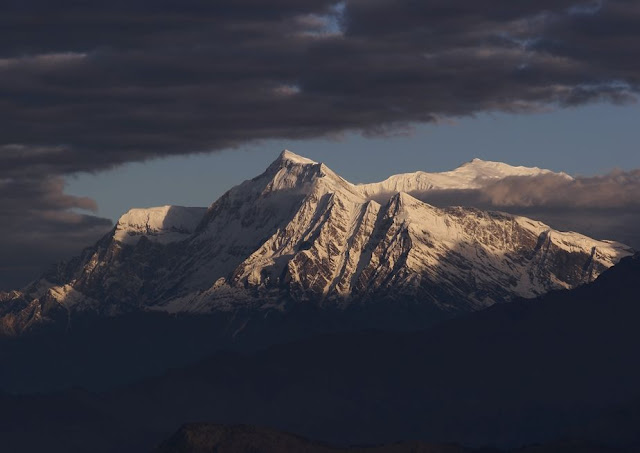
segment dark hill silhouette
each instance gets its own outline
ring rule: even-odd
[[[0,435],[12,451],[41,451],[24,445],[48,445],[47,451],[143,451],[151,448],[185,422],[239,423],[266,426],[342,446],[358,444],[386,444],[413,438],[436,443],[454,442],[471,446],[494,445],[507,448],[564,438],[636,450],[640,447],[640,433],[636,430],[640,419],[640,365],[636,357],[640,346],[640,256],[625,259],[593,283],[571,291],[553,293],[536,300],[500,305],[468,316],[444,322],[431,330],[414,333],[364,332],[321,336],[252,353],[225,352],[216,354],[198,364],[107,393],[95,394],[77,391],[51,396],[3,396]]]
[[[508,453],[507,451],[494,448],[469,448],[454,444],[432,444],[415,441],[373,446],[335,447],[327,444],[316,442],[294,435],[265,428],[248,425],[224,425],[197,423],[183,426],[152,453],[287,453],[291,452],[302,453]],[[509,453],[621,453],[620,449],[582,442],[559,442],[551,444],[531,446],[512,450]]]
[[[366,446],[341,448],[322,443],[316,442],[291,434],[260,427],[245,425],[235,425],[231,426],[199,423],[184,426],[162,444],[154,453],[253,453],[257,452],[268,453],[294,452],[299,453],[501,453],[496,449],[472,449],[453,444],[437,445],[418,442],[411,442],[392,444],[381,446]]]

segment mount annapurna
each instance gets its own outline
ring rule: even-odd
[[[472,188],[507,177],[529,177],[552,171],[475,160],[447,173],[415,173],[394,176],[381,183],[358,185],[348,182],[326,166],[285,150],[262,174],[229,190],[207,209],[170,206],[132,210],[121,217],[112,231],[79,256],[58,266],[22,290],[0,294],[0,328],[3,335],[17,335],[51,323],[68,322],[77,315],[110,316],[143,311],[201,314],[242,310],[263,313],[305,305],[323,309],[343,310],[373,306],[418,307],[449,315],[473,311],[518,297],[534,297],[553,290],[572,288],[591,281],[633,250],[617,242],[592,239],[578,233],[557,231],[540,222],[519,216],[462,207],[439,208],[420,201],[406,192]],[[560,178],[570,178],[567,174],[555,173]]]

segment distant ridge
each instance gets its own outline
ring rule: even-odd
[[[399,192],[422,192],[434,190],[463,190],[478,189],[489,183],[511,177],[532,177],[544,175],[550,175],[560,178],[570,180],[574,178],[563,172],[556,173],[550,170],[533,167],[513,166],[499,162],[486,161],[476,158],[451,171],[431,173],[421,171],[391,176],[384,181],[359,185],[360,189],[369,197],[378,198],[385,194],[393,194]]]

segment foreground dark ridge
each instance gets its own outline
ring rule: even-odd
[[[231,426],[199,423],[184,426],[152,453],[287,453],[291,452],[302,453],[623,453],[620,449],[582,442],[560,442],[552,444],[520,448],[507,451],[494,448],[468,448],[454,444],[432,444],[421,442],[405,442],[376,446],[360,446],[340,448],[316,442],[294,435],[265,428],[246,425],[237,425]]]
[[[496,445],[504,449],[565,438],[634,450],[640,448],[640,388],[640,365],[636,359],[640,344],[640,303],[640,255],[622,260],[593,283],[574,290],[552,293],[538,300],[499,305],[471,315],[446,322],[431,330],[415,333],[367,332],[322,336],[249,354],[219,353],[198,364],[109,393],[93,394],[78,390],[55,395],[1,396],[0,435],[9,451],[38,451],[46,444],[50,451],[149,451],[184,422],[201,420],[266,426],[338,445],[387,444],[403,439],[420,439],[438,444],[453,442],[473,446]]]
[[[314,442],[299,436],[266,428],[247,425],[221,425],[198,423],[184,426],[152,453],[253,453],[257,452],[266,453],[288,452],[309,453],[503,453],[496,449],[472,449],[452,444],[448,445],[438,445],[419,442],[407,442],[381,446],[335,447],[324,443]]]

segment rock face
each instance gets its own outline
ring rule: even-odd
[[[534,297],[552,290],[572,288],[591,281],[633,250],[619,243],[591,239],[580,234],[555,231],[540,222],[513,215],[458,207],[442,209],[421,202],[401,190],[382,204],[375,200],[384,192],[416,186],[427,174],[401,175],[394,184],[353,185],[322,164],[285,151],[261,175],[229,190],[208,209],[169,207],[132,210],[125,214],[111,233],[74,260],[60,266],[21,292],[1,295],[0,316],[3,334],[14,335],[50,322],[66,322],[79,313],[111,316],[138,310],[199,313],[239,310],[287,310],[289,306],[304,304],[341,309],[384,302],[392,304],[410,303],[451,314],[472,311],[517,297]],[[451,173],[446,184],[447,173],[436,174],[442,186],[477,184],[481,180],[548,171],[475,161]]]

